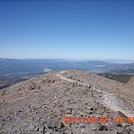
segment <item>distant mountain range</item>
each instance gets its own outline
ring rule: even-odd
[[[78,69],[98,74],[99,73],[134,73],[134,63],[124,64],[114,63],[110,62],[98,61],[74,61],[63,59],[12,59],[0,58],[0,78],[3,77],[18,77],[27,75],[32,74],[43,74],[44,72],[44,70],[50,70],[55,71],[59,70],[72,69]]]
[[[22,75],[22,76],[31,73],[37,74],[38,73],[44,73],[44,68],[46,71],[46,68],[50,70],[50,69],[55,71],[56,70],[73,69],[87,70],[91,68],[102,67],[108,66],[109,65],[113,65],[113,63],[104,62],[100,61],[89,61],[81,62],[65,60],[55,59],[5,59],[1,58],[0,61],[0,77],[10,76],[14,76],[16,77]]]
[[[16,59],[0,58],[0,89],[2,89],[13,84],[30,79],[39,75],[47,73],[51,71],[55,71],[72,69],[76,69],[86,71],[91,73],[103,75],[104,73],[107,78],[108,78],[109,74],[127,74],[131,75],[134,74],[134,63],[128,64],[123,64],[101,61],[97,60],[95,61],[91,60],[91,61],[76,60],[56,59]],[[128,80],[131,76],[128,77],[128,75],[110,75],[111,76],[110,78],[115,80],[123,82]],[[110,60],[113,61],[115,60]]]

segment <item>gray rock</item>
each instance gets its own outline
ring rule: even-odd
[[[30,130],[36,130],[36,128],[37,130],[36,125],[32,124],[30,124],[28,128]]]

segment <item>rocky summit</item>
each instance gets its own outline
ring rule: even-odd
[[[42,75],[26,81],[13,85],[0,91],[0,134],[134,134],[134,88],[130,85],[126,85],[122,83],[99,76],[82,71],[78,70],[65,70],[61,71],[49,72],[48,74]]]

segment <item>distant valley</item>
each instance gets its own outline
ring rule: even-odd
[[[134,63],[124,64],[114,63],[102,61],[75,61],[63,59],[16,59],[0,58],[0,89],[4,88],[13,84],[26,80],[30,79],[39,75],[47,73],[51,71],[55,71],[72,69],[76,69],[89,72],[89,73],[100,74],[116,74],[116,78],[114,77],[115,80],[120,81],[118,77],[123,77],[121,76],[117,76],[117,74],[129,74],[131,78],[131,76],[134,74]],[[123,80],[125,81],[127,80],[128,82],[128,78],[126,75]]]
[[[101,73],[105,73],[120,74],[134,74],[134,63],[131,63],[127,64],[120,64],[110,65],[103,67],[98,67],[92,68],[88,70],[89,72],[97,74]]]

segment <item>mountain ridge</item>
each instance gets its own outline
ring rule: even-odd
[[[131,124],[125,123],[121,124],[122,127],[119,127],[117,122],[116,124],[113,119],[114,118],[122,115],[129,116],[129,111],[133,116],[133,94],[129,94],[129,93],[126,89],[130,91],[132,90],[132,86],[127,86],[121,83],[98,76],[85,72],[78,70],[65,70],[59,71],[51,72],[47,74],[39,76],[29,80],[16,84],[10,87],[4,89],[0,91],[0,117],[3,125],[1,127],[0,132],[5,133],[9,132],[18,134],[22,133],[33,134],[58,134],[67,133],[80,134],[88,133],[92,131],[112,131],[116,133],[119,132],[133,132],[134,128]],[[103,124],[98,123],[82,124],[68,124],[64,123],[64,117],[80,117],[84,116],[97,117],[103,116],[104,117],[108,117],[111,119],[111,123]],[[120,97],[118,93],[113,95],[117,90],[115,89],[108,88],[108,83],[114,84],[115,88],[118,85],[118,92],[121,92]],[[115,107],[113,108],[108,106],[115,106],[115,104],[120,106],[121,105],[125,107],[123,112],[121,108]],[[124,91],[121,91],[120,87],[122,87]],[[107,102],[111,105],[106,106]],[[99,83],[104,82],[104,85]],[[115,98],[115,103],[113,100]],[[120,102],[116,102],[117,100]]]

